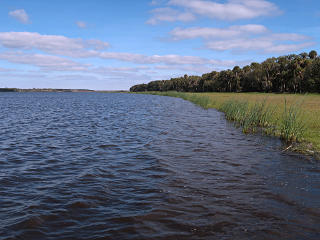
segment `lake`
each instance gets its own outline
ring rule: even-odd
[[[223,114],[213,109],[205,110],[181,99],[148,95],[105,93],[0,93],[0,240],[88,239],[92,240],[113,239],[312,239],[320,239],[320,163],[309,157],[282,151],[280,141],[275,138],[258,135],[246,135],[231,123],[226,121]]]

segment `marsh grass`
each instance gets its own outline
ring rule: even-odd
[[[296,103],[292,105],[288,106],[287,101],[286,99],[285,101],[284,110],[283,115],[281,119],[280,132],[280,136],[285,142],[289,143],[301,141],[303,140],[304,133],[306,129],[306,125],[303,118],[303,112],[301,107],[301,103]]]
[[[209,97],[203,96],[204,97],[200,97],[196,95],[189,95],[188,99],[186,99],[206,109],[208,109],[210,104],[210,100]]]
[[[284,100],[284,110],[280,119],[274,119],[274,115],[276,110],[274,106],[271,106],[266,103],[266,99],[260,102],[255,102],[251,107],[248,101],[230,99],[221,105],[219,110],[225,113],[226,119],[233,121],[235,121],[237,125],[242,127],[244,133],[253,133],[260,129],[264,132],[270,135],[279,135],[281,139],[288,143],[302,141],[305,129],[305,124],[302,117],[303,116],[303,112],[301,108],[301,104],[297,103],[289,106],[288,105],[286,100]],[[280,125],[276,126],[275,120],[280,122]]]
[[[274,108],[266,104],[266,99],[261,102],[257,102],[252,105],[250,105],[248,101],[238,100],[234,99],[230,99],[222,104],[219,110],[225,113],[227,119],[230,120],[235,121],[238,125],[242,127],[244,133],[252,133],[257,131],[257,129],[261,129],[265,128],[272,127],[272,117],[274,112]]]
[[[219,110],[225,113],[225,116],[227,120],[233,121],[237,122],[241,126],[245,125],[246,119],[246,113],[248,109],[248,102],[246,101],[238,101],[234,99],[230,99],[222,104]]]

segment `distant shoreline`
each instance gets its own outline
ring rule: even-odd
[[[119,90],[99,90],[81,89],[64,89],[46,88],[35,88],[29,89],[11,88],[0,88],[0,92],[91,92],[110,93],[114,93],[127,92],[129,91]]]

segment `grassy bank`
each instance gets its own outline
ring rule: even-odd
[[[298,151],[311,154],[318,154],[320,151],[320,94],[310,94],[306,95],[296,94],[277,94],[255,93],[196,93],[174,92],[145,92],[149,94],[177,97],[190,101],[204,108],[215,108],[225,113],[228,120],[235,121],[235,124],[241,127],[245,133],[249,133],[262,130],[265,134],[279,136],[288,146],[292,150]]]

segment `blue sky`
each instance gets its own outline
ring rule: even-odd
[[[232,68],[236,65],[243,66],[253,61],[260,62],[269,57],[310,51],[314,49],[319,52],[320,32],[320,2],[316,0],[293,0],[289,1],[245,0],[120,0],[116,1],[96,0],[59,0],[51,1],[29,0],[0,0],[0,87],[37,88],[80,88],[114,90],[126,90],[135,84],[148,82],[152,80],[167,79],[185,74],[198,75],[215,70]]]

